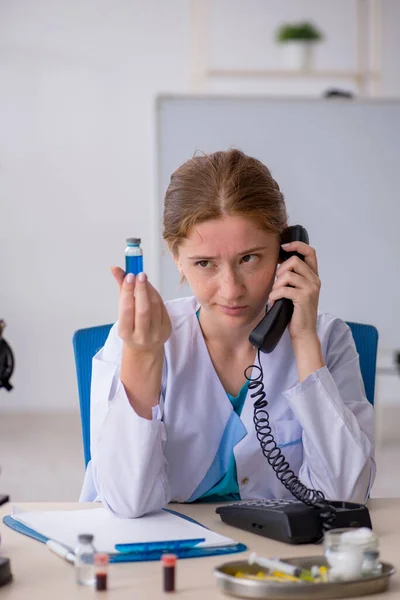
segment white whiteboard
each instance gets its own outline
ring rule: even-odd
[[[172,172],[197,151],[210,152],[235,147],[261,160],[269,167],[284,193],[291,224],[300,223],[308,229],[311,244],[316,248],[322,282],[320,311],[328,311],[344,319],[374,324],[378,328],[381,349],[400,348],[400,270],[398,265],[400,257],[399,227],[400,223],[400,102],[258,98],[195,97],[160,97],[157,104],[158,130],[158,177],[161,215],[164,195]],[[160,267],[160,290],[165,300],[189,294],[188,288],[180,285],[177,271],[168,253],[164,251]]]

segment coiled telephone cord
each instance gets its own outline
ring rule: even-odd
[[[322,491],[311,489],[301,482],[299,478],[290,467],[282,451],[277,444],[273,436],[268,413],[266,409],[268,405],[264,389],[263,376],[263,371],[260,358],[260,350],[258,350],[258,365],[251,365],[245,369],[244,374],[249,383],[248,386],[249,390],[255,390],[250,396],[255,399],[254,406],[254,415],[253,419],[257,435],[263,454],[281,482],[291,493],[295,498],[309,506],[312,506],[320,509],[320,517],[323,532],[333,528],[336,520],[336,509],[326,500]],[[252,377],[247,374],[249,370],[253,371],[258,371],[258,375]]]

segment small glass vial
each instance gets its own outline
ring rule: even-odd
[[[93,542],[94,536],[91,534],[80,534],[78,537],[78,544],[75,550],[75,562],[76,582],[81,585],[92,586],[95,580],[94,563],[94,558],[96,551]]]
[[[108,573],[109,555],[102,553],[97,553],[95,556],[95,591],[106,591],[108,587]]]
[[[174,592],[176,583],[176,570],[177,556],[173,554],[165,554],[161,556],[161,560],[163,567],[163,592]]]
[[[131,273],[136,276],[141,272],[143,272],[143,253],[140,245],[142,240],[139,238],[126,238],[125,259],[125,270],[126,274]]]

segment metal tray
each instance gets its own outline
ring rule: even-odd
[[[217,583],[223,592],[230,595],[245,598],[250,598],[270,600],[300,600],[323,599],[344,598],[384,592],[388,588],[389,578],[396,570],[391,564],[383,562],[382,575],[342,582],[312,583],[304,582],[300,583],[248,580],[233,576],[238,571],[250,574],[256,574],[260,572],[268,573],[269,572],[258,565],[249,565],[246,560],[225,563],[215,568],[214,573],[217,579]],[[309,570],[313,565],[328,566],[324,556],[313,556],[311,557],[301,557],[285,558],[284,561]]]

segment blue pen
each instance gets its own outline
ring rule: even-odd
[[[147,554],[155,552],[181,552],[179,551],[192,548],[198,544],[205,541],[205,538],[193,538],[195,539],[172,540],[141,543],[125,544],[118,544],[114,547],[118,552],[125,553],[134,553]]]
[[[243,544],[236,544],[220,547],[211,547],[195,546],[191,548],[181,549],[173,553],[177,555],[179,559],[199,557],[221,555],[243,552],[247,550],[247,547]],[[146,553],[130,552],[120,552],[110,556],[110,562],[114,563],[121,562],[129,562],[152,561],[160,560],[161,556],[165,553],[159,550]]]

